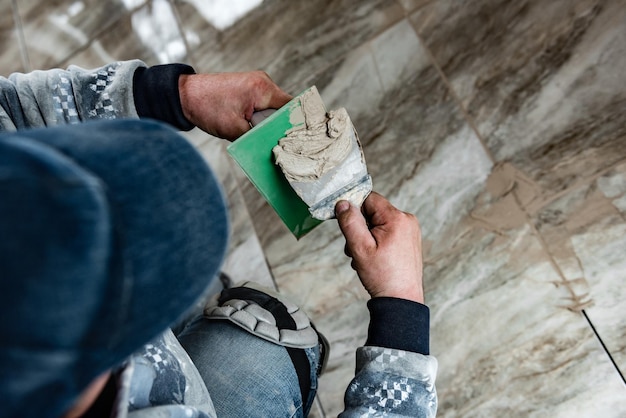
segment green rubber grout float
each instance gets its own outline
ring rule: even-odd
[[[345,199],[359,206],[372,190],[372,182],[366,167],[361,145],[353,125],[344,109],[327,113],[316,87],[311,86],[278,110],[270,110],[257,113],[253,116],[253,128],[227,147],[227,151],[297,239],[307,234],[327,219],[334,217],[334,207],[337,201]],[[305,176],[296,178],[283,161],[286,152],[291,155],[292,169]],[[313,151],[302,150],[300,145],[318,145]],[[317,151],[326,146],[326,155]],[[323,142],[312,142],[319,138]],[[317,136],[310,134],[317,131]]]

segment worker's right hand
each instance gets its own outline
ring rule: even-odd
[[[356,207],[345,201],[338,202],[335,209],[338,222],[346,241],[346,255],[352,258],[352,264],[365,288],[372,297],[395,297],[424,303],[422,275],[421,233],[419,223],[415,216],[397,209],[381,195],[373,192],[363,203],[362,212]]]

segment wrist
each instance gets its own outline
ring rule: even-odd
[[[386,297],[399,299],[403,299],[419,303],[424,304],[424,294],[423,290],[420,286],[419,286],[406,289],[402,288],[386,289],[379,292],[374,292],[370,294],[373,299],[376,298]]]
[[[191,115],[189,111],[189,107],[187,103],[188,101],[187,86],[190,76],[189,74],[181,74],[178,79],[178,88],[181,108],[183,115],[187,120],[191,121]]]
[[[371,299],[367,304],[370,314],[370,322],[368,330],[368,337],[365,345],[398,349],[428,355],[429,351],[429,310],[427,306],[402,299],[383,297]]]
[[[141,67],[136,70],[133,77],[133,96],[137,113],[140,118],[149,118],[168,123],[181,130],[189,130],[194,127],[187,118],[182,108],[180,85],[180,79],[182,75],[194,73],[193,67],[183,64],[168,64],[164,65],[158,65],[148,68]]]

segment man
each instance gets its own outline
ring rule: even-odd
[[[92,71],[77,68],[18,74],[0,80],[0,127],[8,133],[0,135],[0,301],[3,310],[0,323],[1,416],[235,417],[307,416],[317,389],[317,380],[327,349],[306,315],[280,295],[251,284],[225,289],[213,303],[175,335],[169,327],[186,315],[197,300],[203,301],[210,281],[219,270],[228,234],[225,203],[215,177],[192,147],[174,131],[161,123],[135,120],[152,118],[183,130],[197,126],[212,134],[232,141],[249,129],[253,112],[283,106],[290,98],[263,73],[195,74],[190,66],[176,64],[147,68],[141,61],[118,62]],[[362,210],[342,201],[336,207],[337,220],[346,240],[346,253],[372,299],[368,303],[371,315],[368,340],[357,352],[357,374],[346,392],[344,416],[434,416],[437,404],[435,389],[436,360],[428,354],[428,309],[423,303],[420,227],[415,217],[398,210],[375,192],[364,203]]]

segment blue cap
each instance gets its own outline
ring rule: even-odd
[[[200,297],[220,267],[227,246],[228,224],[225,200],[215,176],[195,149],[175,131],[159,123],[133,120],[118,120],[0,134],[0,384],[1,416],[39,417],[59,416],[69,408],[83,389],[100,373],[119,364],[133,352],[171,325]]]

